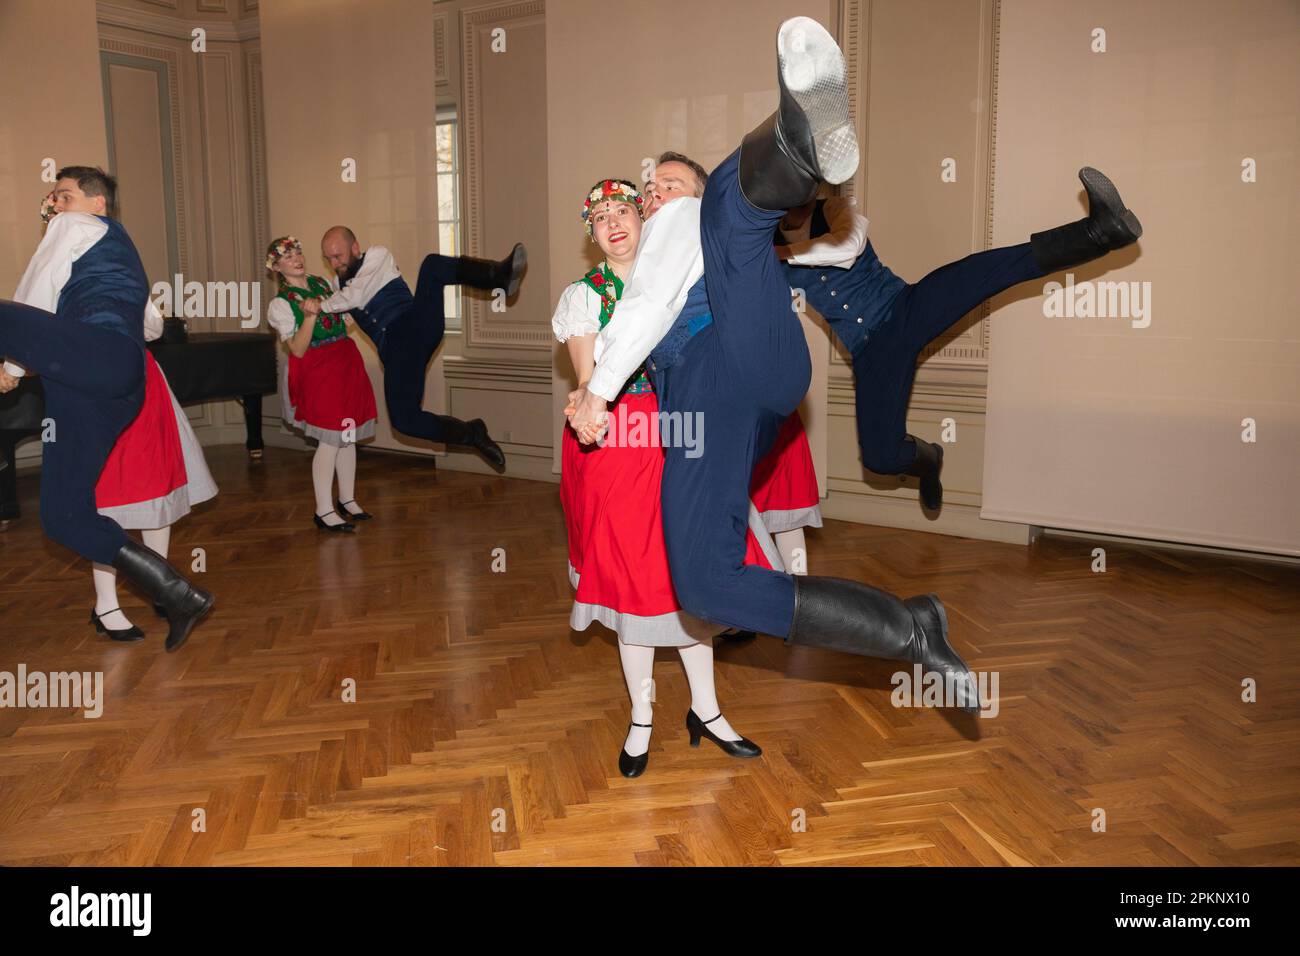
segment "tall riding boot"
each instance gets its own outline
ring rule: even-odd
[[[936,595],[929,594],[902,600],[891,594],[855,581],[827,577],[798,575],[794,576],[795,610],[787,643],[819,647],[870,657],[920,663],[924,670],[942,675],[945,688],[954,687],[956,706],[972,714],[980,711],[977,679],[948,641],[946,611]]]
[[[194,626],[212,608],[214,596],[190,583],[154,551],[131,539],[119,551],[112,562],[119,574],[136,584],[153,602],[164,610],[169,623],[169,631],[165,646],[167,651],[174,651],[184,644]]]
[[[1113,250],[1132,244],[1142,235],[1142,226],[1134,213],[1125,207],[1113,182],[1098,170],[1085,166],[1078,173],[1089,200],[1089,215],[1084,219],[1031,235],[1030,242],[1033,255],[1038,265],[1048,274],[1094,260]]]
[[[923,506],[929,510],[937,510],[941,508],[943,491],[940,478],[943,461],[943,449],[941,445],[924,441],[910,434],[905,437],[915,444],[917,451],[916,459],[903,474],[920,478],[920,495]]]
[[[849,116],[847,74],[843,54],[829,33],[818,22],[802,16],[785,21],[778,31],[777,44],[780,99],[777,111],[743,138],[740,152],[738,174],[742,195],[756,208],[773,211],[800,206],[814,197],[820,182],[841,183],[853,176],[859,161],[856,132]]]
[[[480,259],[467,256],[458,256],[458,271],[457,278],[459,283],[486,290],[505,289],[507,298],[511,298],[517,294],[527,263],[526,249],[522,243],[516,243],[510,255],[499,261]]]

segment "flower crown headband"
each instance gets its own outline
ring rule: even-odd
[[[590,191],[585,201],[581,215],[584,221],[587,235],[592,238],[591,211],[594,205],[607,200],[626,202],[635,205],[639,214],[642,209],[643,197],[635,184],[625,180],[605,179],[596,184]]]
[[[274,241],[269,248],[266,259],[266,269],[271,272],[274,265],[281,257],[295,250],[301,254],[302,249],[300,241],[292,236],[286,236]]]

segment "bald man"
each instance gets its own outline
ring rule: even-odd
[[[427,368],[445,333],[444,289],[457,284],[488,290],[502,289],[508,299],[516,295],[527,263],[524,245],[516,243],[510,255],[499,261],[429,254],[421,264],[414,296],[402,277],[388,248],[373,245],[363,252],[354,233],[346,226],[333,226],[322,237],[322,254],[336,274],[330,283],[337,292],[326,300],[308,300],[309,311],[350,312],[358,327],[373,340],[384,367],[384,389],[391,427],[398,432],[442,444],[466,446],[478,450],[495,469],[504,469],[506,458],[480,418],[467,422],[451,416],[437,415],[423,409]]]

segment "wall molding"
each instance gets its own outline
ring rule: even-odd
[[[436,86],[447,86],[451,83],[448,68],[448,55],[447,36],[449,28],[449,15],[445,13],[439,13],[434,16],[434,45],[435,67],[434,81]]]
[[[96,0],[96,17],[100,26],[114,26],[191,43],[193,29],[200,25],[205,31],[208,42],[241,42],[260,37],[260,21],[256,15],[252,15],[235,22],[202,19],[198,21],[187,19],[174,3],[162,3],[158,0],[145,0],[176,11],[172,14],[156,13]],[[257,9],[255,4],[251,9],[245,8],[245,14],[255,14]]]
[[[165,76],[166,103],[160,102],[160,122],[163,140],[163,169],[170,179],[167,212],[169,228],[169,251],[173,261],[171,267],[188,276],[190,269],[190,252],[186,205],[185,170],[183,150],[183,135],[178,74],[179,70],[178,58],[175,50],[100,36],[99,42],[110,166],[116,168],[111,92],[110,67],[115,64],[150,70],[159,73],[159,94],[161,100]]]
[[[461,10],[462,152],[465,187],[462,203],[462,222],[466,228],[466,246],[468,255],[483,256],[482,217],[474,212],[482,209],[485,192],[481,161],[483,124],[479,75],[482,58],[479,39],[483,26],[533,25],[544,21],[545,0],[521,0]],[[549,323],[511,321],[506,314],[491,313],[482,297],[464,296],[463,320],[468,347],[503,347],[551,352],[553,337]]]

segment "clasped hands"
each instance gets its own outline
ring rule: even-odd
[[[12,375],[6,371],[0,368],[0,394],[4,394],[10,392],[18,386],[20,382],[20,378]]]
[[[570,425],[576,433],[580,443],[587,445],[597,442],[608,428],[608,413],[606,400],[588,390],[585,385],[569,393],[567,406],[564,411]]]

